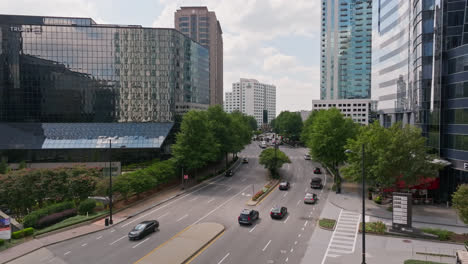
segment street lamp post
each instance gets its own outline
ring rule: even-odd
[[[364,168],[365,153],[364,144],[362,144],[362,264],[366,264],[366,257],[365,259],[366,254],[365,247],[366,249],[365,242],[365,235],[366,231],[365,226],[365,166]],[[344,152],[346,153],[354,153],[349,149]]]
[[[109,210],[110,214],[109,223],[111,225],[113,224],[112,213],[112,209],[113,205],[112,200],[112,166],[111,162],[112,156],[111,157],[112,143],[110,138],[109,140]]]

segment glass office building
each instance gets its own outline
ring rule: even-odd
[[[464,71],[464,58],[468,51],[468,20],[464,19],[467,5],[466,0],[373,0],[372,72],[372,99],[378,101],[377,109],[381,124],[387,127],[398,121],[420,127],[427,140],[427,145],[431,152],[438,155],[452,163],[440,173],[440,191],[438,197],[443,201],[450,200],[450,195],[459,183],[468,182],[468,115],[464,116],[468,106],[468,91],[465,95],[464,84],[468,79]]]
[[[159,139],[167,137],[167,129],[151,129],[154,134],[146,133],[140,138],[140,131],[145,130],[142,126],[153,127],[158,124],[174,122],[176,114],[185,112],[190,109],[206,109],[209,104],[209,54],[207,49],[174,29],[148,28],[136,26],[96,24],[91,18],[72,18],[0,15],[0,120],[2,126],[9,126],[10,133],[20,132],[36,137],[36,143],[28,145],[22,142],[0,141],[0,149],[28,149],[99,148],[100,144],[75,140],[96,140],[109,137],[125,139],[127,148],[160,148]],[[80,133],[70,133],[55,123],[67,123],[67,127],[75,127]],[[63,140],[68,142],[50,144],[49,135],[53,135],[53,140]],[[33,123],[42,128],[33,132],[28,130]],[[81,127],[93,127],[89,135]],[[113,130],[108,128],[108,123],[114,124]],[[139,139],[134,145],[131,138]]]
[[[372,13],[371,2],[366,0],[322,0],[321,33],[321,99],[326,100],[349,99],[370,99],[371,47]]]

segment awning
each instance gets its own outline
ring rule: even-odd
[[[164,142],[173,126],[173,123],[165,123],[0,123],[0,149],[96,149],[109,147],[109,139],[112,143],[112,148],[131,148],[135,149],[144,148],[160,148]]]

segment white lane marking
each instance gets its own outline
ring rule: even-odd
[[[306,227],[308,223],[308,220],[306,220],[304,224],[304,227]]]
[[[113,229],[110,231],[112,233],[116,231],[117,230]]]
[[[232,188],[233,187],[229,187],[226,191],[227,192],[231,190]]]
[[[218,209],[225,205],[225,204],[229,202],[244,191],[246,189],[252,187],[250,186],[246,186],[246,187],[241,190],[241,191],[234,195],[229,199],[224,202],[217,207],[215,208],[204,216],[199,219],[192,224],[192,225],[196,224],[204,219],[210,215]]]
[[[146,239],[132,247],[133,248],[135,248],[148,240],[150,238],[146,238]]]
[[[70,254],[72,252],[70,251],[66,251],[68,252],[64,253],[64,256]]]
[[[85,243],[81,245],[83,247],[87,245],[87,243]]]
[[[289,215],[288,215],[284,222],[285,223],[288,221],[289,217]]]
[[[297,206],[300,204],[301,200],[299,200],[296,205]]]
[[[287,197],[285,196],[289,193],[287,192],[283,195],[283,197]]]
[[[219,264],[223,262],[230,254],[231,253],[227,253],[218,263]]]
[[[303,226],[301,230],[304,231],[305,229]]]
[[[244,178],[240,181],[243,182],[247,179],[245,178]]]
[[[191,199],[188,201],[191,202],[196,200],[200,197],[195,197]]]
[[[102,238],[103,236],[102,235],[98,237],[95,239],[98,240]]]
[[[177,220],[175,221],[178,222],[187,217],[188,217],[188,214],[186,214]]]
[[[212,186],[209,184],[206,185],[198,189],[184,195],[164,205],[153,210],[148,213],[137,218],[127,223],[120,226],[122,228],[138,220],[164,208],[184,198],[209,186]],[[222,179],[221,177],[218,181]]]
[[[256,225],[252,228],[251,228],[249,232],[253,232],[256,227]]]
[[[125,235],[120,238],[109,244],[110,245],[112,245],[126,237],[128,236],[126,235]]]
[[[215,198],[213,198],[208,201],[206,202],[209,203],[215,200]]]
[[[294,244],[297,245],[298,241],[295,241]]]
[[[288,262],[288,258],[286,258],[285,262]]]
[[[169,213],[170,212],[166,212],[166,213],[158,217],[157,219],[160,219],[168,215]]]
[[[294,250],[295,249],[291,248],[290,252],[293,252]]]
[[[265,251],[270,243],[271,243],[271,240],[269,240],[269,241],[265,246],[262,251]]]
[[[298,237],[301,237],[301,234],[298,234]]]
[[[330,239],[327,249],[325,253],[322,261],[321,264],[324,264],[326,259],[331,245],[333,240],[333,233],[332,236]],[[338,220],[341,215],[343,210],[341,208],[340,213],[338,218]]]

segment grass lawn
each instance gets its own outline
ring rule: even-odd
[[[407,260],[403,263],[406,264],[445,264],[447,263],[435,262],[429,261],[413,260]]]
[[[29,236],[29,237],[17,239],[11,239],[11,242],[10,242],[7,240],[6,239],[4,244],[0,246],[0,252],[4,250],[12,247],[27,241],[33,239],[32,236]]]
[[[335,226],[336,221],[337,220],[324,218],[319,220],[319,226],[320,226],[327,229],[333,229],[334,225]]]
[[[101,212],[95,213],[87,216],[85,215],[79,215],[72,217],[66,219],[58,223],[40,230],[35,231],[34,235],[38,235],[53,231],[62,228],[72,225],[78,224],[79,223],[97,218],[97,217],[105,215],[108,211],[103,211]]]

